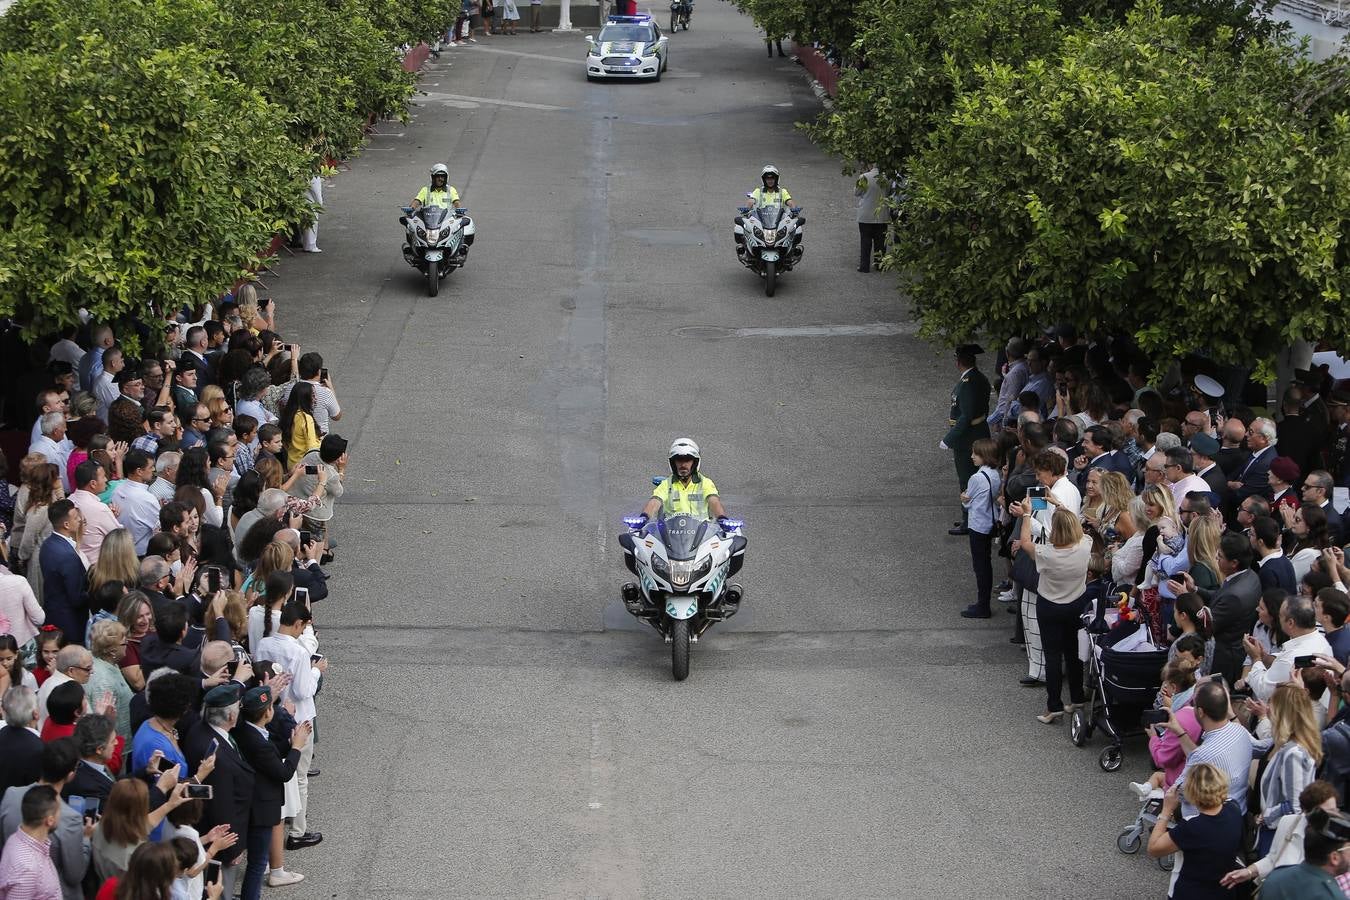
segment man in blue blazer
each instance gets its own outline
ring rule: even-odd
[[[61,629],[68,643],[84,644],[88,613],[87,582],[87,564],[78,550],[78,543],[84,524],[83,516],[77,507],[67,498],[50,503],[48,517],[54,531],[42,544],[39,551],[39,563],[43,579],[43,603],[46,613],[46,623],[55,625]]]
[[[1274,449],[1277,438],[1275,424],[1267,419],[1255,419],[1247,433],[1247,443],[1252,455],[1245,464],[1227,484],[1235,493],[1234,501],[1238,506],[1249,497],[1258,495],[1268,500],[1273,499],[1268,479],[1270,465],[1279,453]]]

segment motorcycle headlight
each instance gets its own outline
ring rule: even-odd
[[[666,559],[654,553],[651,557],[651,563],[653,571],[662,578],[668,581],[670,580],[670,568]]]
[[[710,554],[701,558],[695,566],[690,578],[691,582],[696,582],[707,575],[711,571],[712,565],[712,559]]]
[[[426,239],[431,242],[438,241],[440,236],[440,229],[429,229],[426,233]]]

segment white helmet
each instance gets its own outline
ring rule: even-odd
[[[682,456],[692,457],[694,461],[692,471],[697,474],[700,458],[700,451],[698,445],[690,438],[678,438],[672,444],[669,451],[669,456],[672,473],[676,473],[675,458]]]
[[[779,177],[779,172],[777,168],[771,164],[769,164],[764,166],[761,172],[761,181],[763,182],[766,177],[770,175],[780,180]]]
[[[438,175],[445,177],[448,184],[449,174],[448,166],[437,163],[429,171],[430,178],[433,179]]]

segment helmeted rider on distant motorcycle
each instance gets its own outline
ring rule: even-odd
[[[788,208],[792,206],[792,196],[787,190],[779,186],[779,171],[773,164],[766,164],[761,171],[761,186],[750,192],[749,199],[750,213],[765,206],[776,205]],[[737,255],[743,257],[745,254],[745,241],[742,233],[734,233],[737,246]],[[805,217],[798,216],[798,224],[805,224]],[[742,224],[742,217],[737,217],[736,222],[738,226]],[[793,244],[800,243],[799,236]]]
[[[456,189],[448,183],[449,171],[445,164],[436,164],[429,170],[430,184],[422,187],[410,204],[415,214],[420,209],[434,206],[449,211],[462,207],[462,199]],[[466,224],[464,242],[460,251],[461,256],[467,256],[468,248],[473,244],[474,236],[471,219],[466,216]],[[411,235],[407,239],[411,245]]]

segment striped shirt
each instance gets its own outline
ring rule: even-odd
[[[1238,723],[1231,721],[1220,728],[1204,732],[1199,745],[1188,759],[1176,783],[1179,792],[1183,786],[1189,769],[1202,763],[1210,763],[1226,774],[1229,781],[1228,798],[1236,802],[1240,811],[1246,813],[1249,773],[1253,755],[1253,740],[1249,732]],[[1192,818],[1200,812],[1182,795],[1181,809],[1183,818]]]
[[[63,900],[59,876],[50,855],[49,842],[37,840],[20,828],[6,841],[0,863],[0,900]]]
[[[330,417],[341,415],[341,408],[336,400],[334,393],[326,386],[315,381],[310,381],[313,391],[313,409],[312,413],[318,432],[322,435],[328,434],[330,430]],[[286,386],[284,394],[281,400],[281,406],[289,399],[290,391],[295,382]]]

